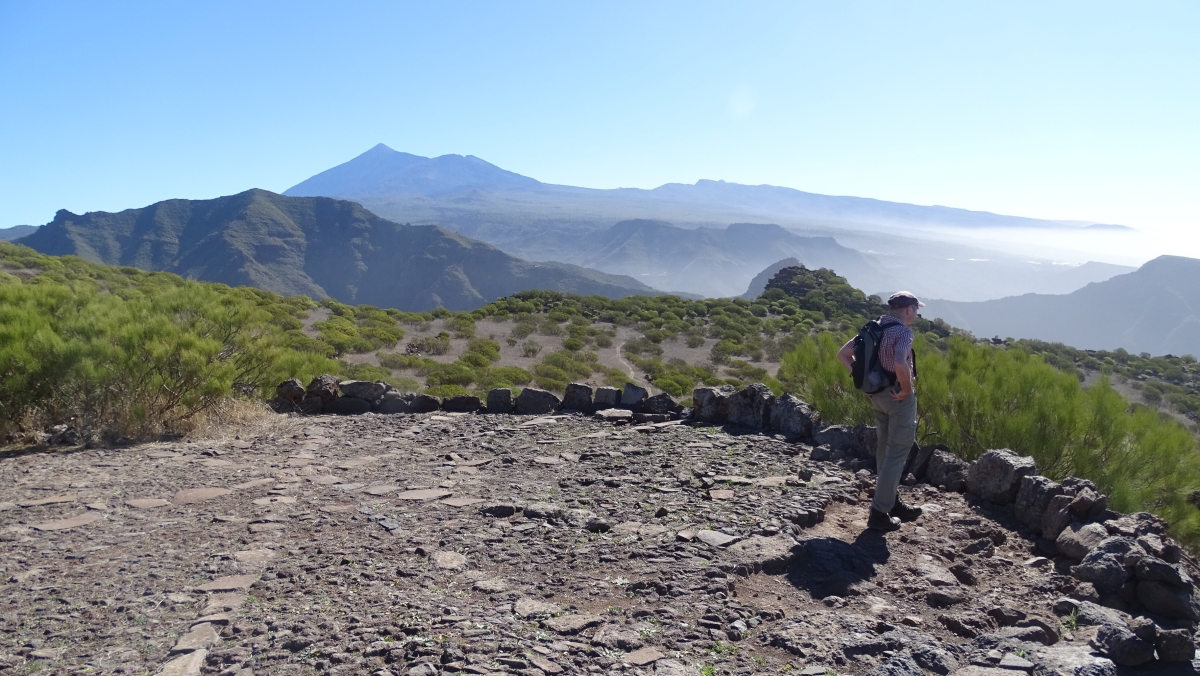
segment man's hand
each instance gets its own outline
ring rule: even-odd
[[[899,391],[893,391],[889,393],[892,398],[897,401],[902,401],[912,395],[913,391],[913,385],[912,374],[907,361],[898,361],[895,365],[895,372],[897,376],[897,383],[900,387]]]
[[[842,346],[837,355],[837,358],[841,361],[848,372],[853,372],[854,353],[854,344],[855,338],[851,338],[847,343]]]

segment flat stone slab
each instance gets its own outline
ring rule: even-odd
[[[177,492],[171,500],[172,504],[179,505],[193,504],[220,497],[230,494],[233,491],[223,488],[205,487],[203,488],[184,489]]]
[[[72,502],[76,500],[76,495],[63,495],[25,501],[17,503],[20,507],[32,507],[39,506]]]
[[[39,531],[56,531],[69,529],[89,524],[104,518],[103,513],[92,511],[62,520],[61,520],[32,525],[32,528]]]
[[[574,614],[555,617],[543,621],[543,625],[551,630],[561,634],[575,634],[586,629],[597,626],[604,623],[604,619],[600,616],[583,614]]]
[[[356,508],[354,504],[328,504],[320,507],[319,510],[328,513],[335,513],[351,511]]]
[[[402,500],[410,500],[421,501],[438,499],[447,497],[452,495],[451,491],[440,489],[419,489],[405,491],[397,495],[395,499]]]
[[[153,451],[146,454],[150,459],[169,459],[179,457],[179,453],[167,451]]]
[[[268,506],[274,504],[293,504],[297,502],[297,498],[293,496],[266,496],[268,497],[259,498],[252,501],[253,504],[259,506]]]
[[[400,487],[395,485],[373,485],[366,489],[367,494],[375,496],[383,496],[391,493],[400,490]]]
[[[337,468],[342,469],[352,469],[370,466],[376,463],[378,459],[376,456],[362,456],[344,461],[336,465]]]
[[[793,549],[796,543],[787,535],[778,535],[771,537],[753,536],[730,545],[725,551],[732,562],[746,573],[754,573],[764,571],[780,571],[787,568],[794,558]]]
[[[560,463],[559,457],[543,456],[535,456],[532,461],[537,464],[548,465],[556,465]]]
[[[665,657],[665,655],[653,647],[645,647],[625,655],[624,661],[635,666],[642,666],[653,663]]]
[[[256,523],[248,525],[248,531],[253,534],[265,532],[281,531],[285,529],[286,525],[282,523]]]
[[[219,635],[212,625],[207,623],[196,624],[187,634],[180,637],[170,653],[175,654],[195,651],[209,648],[219,640]]]
[[[482,580],[477,580],[473,585],[474,589],[487,593],[501,593],[507,591],[509,587],[506,580],[500,579],[486,579]]]
[[[484,499],[476,498],[461,497],[459,498],[451,498],[441,501],[441,504],[454,507],[466,507],[484,502]]]
[[[727,489],[710,489],[708,493],[709,498],[713,500],[732,500],[735,496],[735,491]]]
[[[696,532],[695,537],[706,544],[713,547],[723,547],[733,543],[740,539],[736,536],[729,535],[718,531],[710,530],[700,530]]]
[[[430,557],[436,567],[443,570],[464,570],[467,566],[467,557],[457,552],[441,551],[433,553]]]
[[[261,486],[274,484],[276,480],[269,478],[262,478],[248,481],[234,486],[234,489],[242,490],[249,489]]]
[[[200,676],[206,661],[208,652],[205,648],[180,655],[166,664],[157,672],[157,676]]]
[[[233,612],[239,610],[245,603],[247,596],[245,593],[237,592],[229,592],[227,593],[215,593],[210,595],[204,608],[203,612],[207,614],[214,613]]]
[[[609,421],[622,420],[632,420],[633,413],[630,409],[607,409],[600,411],[595,414],[595,417],[601,420]]]
[[[268,549],[257,549],[253,550],[247,550],[235,552],[234,557],[239,563],[251,566],[264,566],[276,556],[275,551]]]
[[[461,467],[477,467],[486,465],[492,463],[494,459],[492,458],[488,458],[484,459],[480,459],[458,462],[457,465]]]
[[[136,509],[151,509],[169,505],[170,501],[160,498],[142,498],[127,500],[125,503],[128,507]]]
[[[563,668],[556,663],[547,658],[540,655],[531,654],[527,656],[529,662],[546,674],[552,676],[563,673]]]
[[[259,579],[259,575],[242,575],[226,576],[218,578],[208,583],[195,587],[196,591],[209,592],[245,592]]]
[[[319,485],[331,485],[339,483],[343,480],[333,475],[321,475],[314,477],[307,477],[309,482]]]
[[[348,483],[344,484],[337,484],[332,487],[347,492],[351,492],[359,490],[365,486],[365,484],[359,483]]]
[[[615,536],[624,536],[639,533],[643,525],[641,522],[633,521],[627,521],[619,523],[612,527],[610,532]]]
[[[523,618],[527,618],[539,616],[551,616],[562,611],[558,606],[538,600],[529,598],[521,598],[513,605],[514,613]]]

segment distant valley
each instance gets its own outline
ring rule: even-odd
[[[316,175],[284,191],[288,195],[318,195],[357,201],[373,212],[394,221],[435,224],[484,241],[523,259],[560,261],[631,276],[659,290],[721,296],[741,294],[758,271],[782,258],[793,257],[809,266],[831,266],[857,287],[876,293],[904,287],[923,295],[969,301],[1029,293],[1065,293],[1134,268],[1102,263],[1063,267],[1032,255],[1012,255],[982,246],[936,239],[927,228],[950,228],[967,234],[983,228],[1089,229],[1097,224],[1069,221],[1048,221],[942,207],[928,207],[861,198],[819,195],[775,186],[751,186],[703,180],[693,185],[669,184],[652,190],[630,189],[601,190],[549,184],[505,170],[473,156],[447,155],[429,159],[396,151],[380,144],[352,160]],[[738,237],[719,234],[733,224],[741,224]]]
[[[1175,256],[1160,256],[1133,272],[1116,276],[1104,282],[1093,283],[1066,295],[1047,295],[1031,294],[973,303],[929,300],[922,314],[930,318],[941,318],[954,326],[971,331],[978,337],[1029,338],[1062,343],[1079,348],[1112,350],[1121,347],[1132,353],[1146,352],[1155,355],[1200,355],[1200,260]]]

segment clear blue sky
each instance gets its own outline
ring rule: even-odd
[[[709,178],[1031,216],[1119,223],[1192,237],[1200,217],[1200,2],[1000,2],[558,3],[30,2],[4,0],[0,10],[0,226],[46,223],[56,210],[118,210],[173,197],[206,198],[257,187],[280,191],[379,142],[420,155],[470,154],[543,181],[593,187],[647,186]]]

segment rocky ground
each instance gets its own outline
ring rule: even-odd
[[[903,499],[926,510],[918,520],[886,535],[864,529],[873,476],[780,436],[681,423],[620,425],[576,414],[544,417],[442,414],[295,418],[290,433],[220,442],[162,443],[118,449],[12,451],[0,459],[0,561],[6,581],[0,601],[0,673],[411,674],[761,674],[765,673],[1000,676],[1027,673],[1097,676],[1117,673],[1114,664],[1089,648],[1100,632],[1133,631],[1153,650],[1156,636],[1176,636],[1187,645],[1159,647],[1159,658],[1191,652],[1191,623],[1154,618],[1154,623],[1093,603],[1096,592],[1067,573],[1073,560],[1045,558],[1034,535],[1014,518],[1014,509],[925,484],[902,488]],[[1187,659],[1176,665],[1153,660],[1139,671],[1192,673]]]

